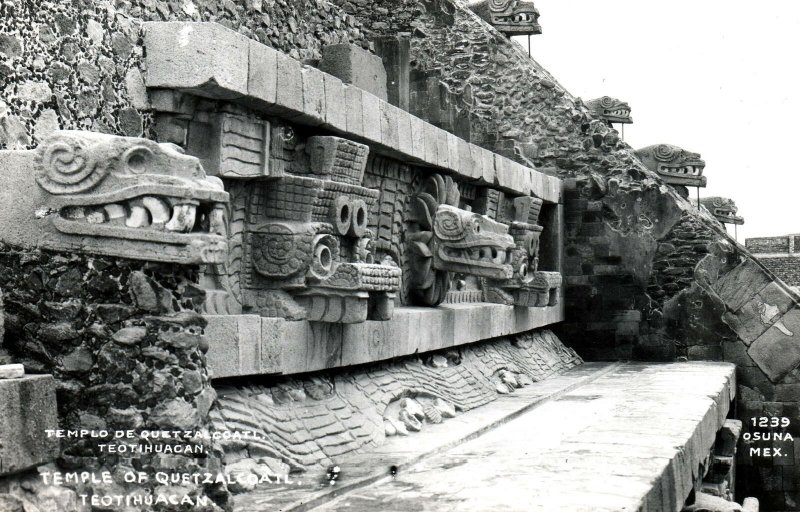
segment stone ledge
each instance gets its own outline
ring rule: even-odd
[[[32,375],[11,379],[0,379],[0,476],[20,472],[39,465],[51,462],[59,455],[59,443],[57,438],[47,438],[45,430],[58,428],[58,424],[55,387],[55,381],[51,375]]]
[[[494,186],[524,195],[531,194],[551,203],[561,203],[561,180],[547,175],[460,139],[407,113],[367,92],[299,62],[286,55],[216,23],[208,22],[146,22],[145,27],[146,67],[146,86],[151,89],[172,89],[203,97],[234,101],[267,114],[279,116],[300,124],[323,127],[333,132],[368,144],[376,151],[407,162],[439,168],[460,175],[465,179]],[[346,111],[334,101],[345,98]],[[420,140],[420,128],[424,133],[424,140]]]
[[[206,356],[213,378],[267,374],[294,374],[375,362],[416,353],[422,353],[527,331],[563,321],[564,317],[563,306],[528,308],[485,303],[444,305],[437,308],[418,308],[404,307],[395,309],[393,318],[388,321],[369,321],[358,324],[330,324],[302,321],[289,321],[279,318],[263,318],[256,315],[205,315],[208,325],[205,331],[210,347]]]

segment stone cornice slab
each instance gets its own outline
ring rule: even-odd
[[[463,140],[398,108],[355,86],[344,84],[341,80],[216,23],[208,22],[146,22],[145,27],[146,68],[146,86],[150,89],[171,89],[202,97],[236,102],[263,113],[280,117],[299,124],[319,127],[369,145],[373,150],[409,163],[438,168],[476,182],[524,195],[533,195],[551,203],[561,203],[561,180],[538,171]]]

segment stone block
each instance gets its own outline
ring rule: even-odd
[[[277,64],[278,52],[275,50],[254,40],[249,40],[249,47],[248,95],[255,103],[262,103],[268,106],[273,105],[277,102],[278,72]]]
[[[780,315],[776,308],[775,315],[769,316],[765,309],[765,303],[761,300],[759,295],[756,295],[741,308],[733,314],[727,313],[723,317],[725,321],[737,334],[744,343],[749,345],[765,332]]]
[[[303,94],[303,67],[299,62],[285,54],[279,52],[277,55],[277,93],[276,91],[277,104],[281,111],[282,115],[293,117],[302,114],[304,105]]]
[[[412,133],[411,120],[412,117],[407,111],[397,108],[398,150],[405,155],[411,157],[415,156],[414,153]]]
[[[722,347],[715,345],[694,345],[696,346],[689,347],[687,351],[689,357],[689,361],[722,361]],[[638,332],[634,333],[638,335]]]
[[[774,400],[782,402],[800,402],[800,384],[795,383],[793,384],[779,384],[775,386]]]
[[[466,141],[460,138],[453,136],[454,142],[450,142],[450,157],[451,167],[459,172],[463,176],[471,177],[472,169],[472,154],[470,150],[470,144]]]
[[[747,346],[737,340],[735,341],[726,341],[722,342],[723,358],[724,361],[733,363],[737,365],[737,367],[750,367],[755,366],[755,364],[747,353]]]
[[[362,108],[363,130],[363,136],[371,142],[377,143],[381,143],[381,120],[380,105],[381,101],[374,95],[366,91],[362,91]]]
[[[776,282],[772,282],[759,292],[760,299],[765,303],[776,307],[780,313],[784,313],[788,311],[796,305],[795,299]]]
[[[410,65],[411,55],[410,42],[411,38],[407,35],[393,35],[391,36],[379,36],[374,38],[376,52],[382,59],[387,76],[387,82],[388,102],[406,111],[409,111],[410,87]]]
[[[4,364],[0,366],[0,379],[14,379],[23,377],[25,374],[25,370],[23,364]],[[0,315],[4,314],[0,308]]]
[[[398,113],[400,109],[386,102],[379,102],[380,126],[380,142],[386,147],[397,150],[399,146],[398,121]]]
[[[471,166],[463,171],[471,178],[476,179],[481,179],[483,172],[483,149],[474,144],[469,144],[470,158],[468,164]]]
[[[303,115],[301,118],[302,122],[314,126],[320,125],[324,122],[326,109],[326,101],[324,83],[324,76],[326,75],[316,68],[308,66],[304,66],[302,70],[302,81]]]
[[[729,309],[736,311],[743,307],[746,303],[750,301],[772,281],[768,275],[754,262],[749,259],[747,259],[720,279],[714,284],[714,289]]]
[[[354,85],[376,96],[384,101],[388,101],[387,86],[387,75],[381,58],[368,52],[360,47],[351,44],[343,43],[323,47],[320,69],[325,72],[340,78],[343,82]]]
[[[356,136],[364,136],[363,111],[363,101],[362,90],[351,86],[345,86],[345,99],[346,127],[348,132]]]
[[[216,23],[168,22],[148,22],[143,24],[147,72],[145,83],[147,87],[186,90],[198,95],[218,99],[235,99],[248,94],[248,80],[250,41],[247,37]]]
[[[449,157],[449,150],[447,137],[449,133],[439,128],[434,127],[435,137],[437,148],[437,160],[435,163],[440,167],[447,169],[451,168],[451,165]]]
[[[261,346],[262,342],[261,319],[258,315],[207,315],[208,324],[205,330],[205,336],[208,341],[209,347],[207,358],[213,379],[232,376],[255,375],[262,373],[261,362]]]
[[[343,82],[338,78],[328,74],[324,74],[325,102],[326,107],[324,123],[327,127],[343,131],[347,131],[347,107],[345,89]]]
[[[800,364],[800,309],[793,309],[784,315],[779,322],[771,327],[755,341],[754,341],[747,352],[756,364],[769,378],[773,383],[777,383],[790,372]]]
[[[48,375],[33,375],[16,379],[0,380],[0,476],[18,472],[43,464],[51,462],[59,455],[59,445],[58,438],[46,436],[46,429],[58,429],[58,420],[54,378]]]
[[[507,159],[497,154],[494,154],[494,173],[492,182],[486,182],[489,184],[500,184],[505,182],[506,169]]]
[[[495,163],[495,155],[491,151],[481,148],[481,179],[488,184],[493,184],[496,178]]]
[[[462,175],[465,173],[465,169],[462,165],[459,152],[459,143],[464,141],[452,133],[447,133],[448,157],[450,168]]]
[[[280,319],[264,318],[265,330],[269,324],[269,330],[276,333],[275,340],[279,342],[281,347],[280,366],[280,372],[285,374],[302,373],[316,370],[341,366],[343,338],[342,332],[345,324],[299,321],[287,321]]]
[[[438,149],[437,128],[429,123],[423,123],[425,144],[425,156],[424,161],[431,165],[438,165]]]
[[[531,194],[536,197],[541,197],[545,192],[545,181],[546,175],[534,169],[529,169],[530,180],[531,186]]]
[[[421,119],[412,115],[410,117],[412,144],[412,157],[421,161],[426,161],[426,150],[425,127],[426,123]]]

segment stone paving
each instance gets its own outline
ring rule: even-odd
[[[552,511],[680,511],[696,477],[700,461],[706,456],[726,416],[735,391],[734,366],[726,363],[618,364],[589,363],[503,398],[462,416],[412,438],[397,438],[367,454],[352,455],[338,462],[342,476],[331,486],[322,474],[309,474],[290,488],[261,490],[236,499],[236,510],[338,510],[433,511],[533,510]],[[389,472],[393,465],[398,471],[393,478]]]

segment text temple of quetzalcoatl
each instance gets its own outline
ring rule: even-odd
[[[342,0],[20,1],[0,5],[0,512],[343,510],[383,510],[374,503],[394,503],[397,510],[561,510],[718,511],[800,511],[800,446],[792,438],[800,424],[800,311],[791,272],[795,236],[737,244],[725,227],[744,222],[731,198],[689,198],[708,183],[701,154],[660,141],[636,150],[622,141],[614,125],[632,123],[631,106],[617,98],[576,99],[510,37],[543,33],[535,3],[524,0]],[[484,489],[472,497],[476,477]]]

